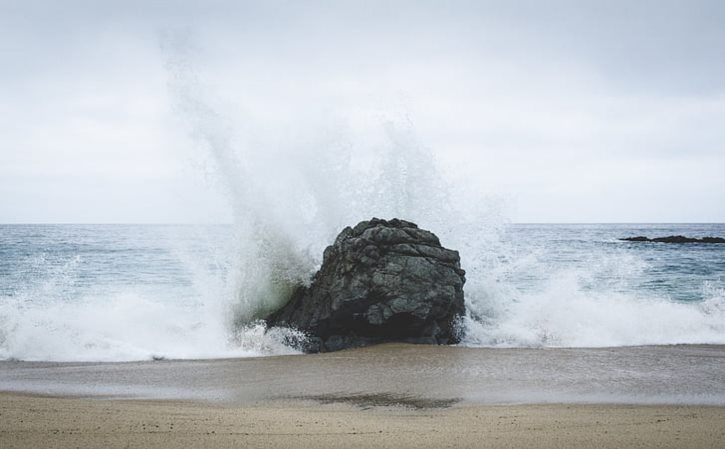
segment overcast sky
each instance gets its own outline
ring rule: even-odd
[[[366,142],[364,122],[378,119],[406,122],[418,143],[435,155],[445,176],[505,205],[507,219],[517,222],[725,222],[725,2],[721,1],[354,1],[225,2],[199,1],[0,1],[0,222],[229,222],[229,205],[205,160],[194,123],[180,109],[185,87],[203,90],[203,97],[215,106],[213,130],[228,131],[248,153],[299,140],[301,157],[315,158],[315,142],[324,142],[338,132],[357,142]],[[190,86],[173,81],[180,69]]]

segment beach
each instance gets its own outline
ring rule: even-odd
[[[172,360],[114,363],[0,362],[0,444],[3,448],[72,447],[316,447],[613,447],[692,448],[723,447],[725,414],[725,346],[693,345],[580,349],[494,349],[391,344],[334,353],[217,360]]]
[[[1,394],[0,399],[0,445],[4,448],[150,448],[208,447],[285,448],[393,447],[404,448],[444,447],[633,448],[721,448],[725,439],[725,408],[700,406],[540,405],[470,406],[413,410],[399,407],[364,409],[349,405],[297,403],[261,403],[248,406],[217,405],[200,402],[105,400],[86,398],[64,398]]]

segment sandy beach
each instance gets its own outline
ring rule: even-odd
[[[404,448],[443,447],[634,448],[722,448],[725,440],[725,408],[696,406],[562,405],[457,406],[449,408],[412,409],[404,407],[362,407],[340,404],[318,404],[306,402],[262,403],[246,406],[231,406],[188,401],[176,402],[43,397],[3,393],[0,397],[0,446],[6,449],[25,448],[154,448],[205,447],[287,448],[394,447]]]
[[[288,447],[292,448],[395,447],[684,448],[721,448],[725,439],[725,381],[725,346],[692,345],[585,349],[495,349],[423,346],[394,344],[334,353],[220,360],[157,361],[113,363],[0,362],[0,448],[37,448]]]

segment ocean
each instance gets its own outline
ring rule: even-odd
[[[112,361],[232,358],[298,353],[294,347],[284,346],[291,331],[277,329],[268,331],[254,318],[279,305],[292,285],[309,280],[321,261],[322,251],[341,227],[330,226],[327,232],[312,232],[303,239],[279,239],[280,232],[250,234],[233,225],[17,225],[0,225],[0,359],[36,361]],[[687,344],[725,344],[725,244],[673,244],[625,242],[617,239],[632,236],[725,236],[725,224],[488,224],[460,229],[418,223],[440,235],[443,245],[460,251],[463,269],[467,269],[465,337],[460,346],[496,348],[583,348]]]

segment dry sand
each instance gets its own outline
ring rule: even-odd
[[[43,397],[2,393],[0,397],[0,448],[151,448],[346,448],[365,447],[426,448],[464,447],[612,448],[725,448],[725,407],[689,406],[597,405],[466,405],[426,408],[385,407],[306,401],[275,401],[241,405],[200,402],[150,401]]]

